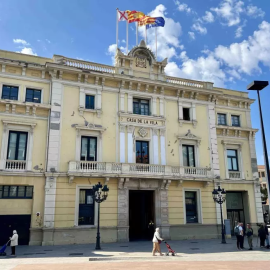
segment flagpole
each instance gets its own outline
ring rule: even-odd
[[[155,31],[156,43],[156,61],[157,59],[157,27],[155,27]]]
[[[138,46],[138,23],[137,21],[136,28],[136,43]]]
[[[118,10],[120,9],[116,8],[116,50],[117,52],[118,44]]]
[[[147,33],[146,24],[145,26],[145,41],[147,47]]]
[[[126,54],[128,54],[128,27],[129,29],[128,25],[128,22],[126,19]]]

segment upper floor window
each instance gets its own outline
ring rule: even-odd
[[[182,145],[183,159],[183,166],[191,167],[195,167],[195,159],[194,146],[192,145]]]
[[[183,108],[183,120],[190,121],[191,120],[190,113],[190,108]]]
[[[0,198],[5,199],[5,198],[12,199],[16,199],[20,198],[31,199],[33,196],[33,187],[31,186],[0,186]]]
[[[97,138],[95,137],[89,137],[83,136],[81,139],[81,155],[80,159],[83,161],[97,161]]]
[[[9,134],[8,148],[7,157],[8,160],[26,160],[27,143],[28,133],[26,132],[10,131]]]
[[[41,90],[39,90],[27,88],[26,91],[26,96],[25,101],[28,102],[41,103]]]
[[[18,100],[18,96],[19,88],[14,86],[11,86],[3,85],[2,92],[2,99]]]
[[[228,170],[231,171],[239,171],[237,150],[233,150],[227,149],[227,156]]]
[[[85,108],[88,109],[95,109],[95,96],[91,95],[86,95],[85,98]]]
[[[80,189],[79,198],[79,210],[78,225],[94,225],[94,194],[93,189]]]
[[[146,115],[150,115],[149,104],[149,100],[139,99],[133,99],[133,113],[135,114]]]
[[[261,172],[261,177],[265,177],[265,172]]]
[[[240,117],[235,115],[232,115],[231,118],[232,126],[240,127]]]
[[[226,114],[221,114],[219,113],[217,114],[218,118],[218,125],[227,125],[226,116]]]
[[[136,163],[140,163],[149,164],[149,143],[145,141],[136,141]]]

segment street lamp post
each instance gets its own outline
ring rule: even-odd
[[[261,127],[262,135],[263,147],[265,163],[266,171],[266,175],[268,182],[268,198],[270,198],[270,183],[269,164],[268,155],[266,141],[265,136],[264,125],[263,121],[261,105],[260,98],[260,91],[265,88],[269,84],[268,81],[253,81],[252,83],[247,86],[247,90],[253,90],[257,91],[259,107],[260,117]]]
[[[226,192],[225,190],[220,188],[220,186],[218,186],[218,189],[214,189],[212,193],[213,199],[214,201],[220,205],[221,217],[222,234],[222,244],[226,244],[225,235],[223,219],[222,205],[226,200]]]
[[[107,199],[109,190],[110,189],[106,186],[108,185],[101,186],[103,185],[99,182],[93,187],[95,202],[99,203],[98,204],[98,225],[97,230],[96,245],[95,250],[101,250],[100,243],[100,203],[101,203]]]

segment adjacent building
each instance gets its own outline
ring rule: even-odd
[[[167,59],[159,62],[143,41],[126,55],[118,50],[115,59],[115,67],[54,55],[52,59],[4,51],[0,51],[0,135],[1,145],[0,178],[0,229],[7,232],[13,228],[19,231],[21,242],[32,245],[48,245],[90,243],[96,241],[97,209],[92,188],[97,182],[106,183],[110,189],[108,199],[101,204],[101,234],[103,242],[130,241],[149,237],[148,225],[151,220],[160,228],[164,238],[173,240],[191,238],[215,238],[220,235],[220,207],[212,200],[212,190],[219,186],[227,190],[227,202],[223,206],[224,217],[230,219],[232,229],[236,221],[256,223],[263,220],[254,138],[257,131],[251,126],[250,105],[255,101],[248,98],[248,93],[215,87],[211,82],[196,81],[167,76],[165,70]]]

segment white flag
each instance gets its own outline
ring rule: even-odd
[[[119,11],[118,9],[118,21],[127,21],[128,19],[128,15],[126,11]]]

